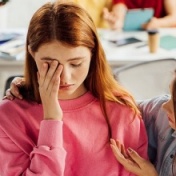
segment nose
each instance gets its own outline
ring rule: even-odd
[[[65,84],[69,83],[69,80],[71,76],[71,70],[65,66],[63,66],[63,69],[61,75],[61,84]]]

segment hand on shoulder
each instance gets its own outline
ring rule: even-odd
[[[6,94],[5,92],[6,95],[2,98],[5,99],[13,100],[14,98],[23,99],[23,98],[19,91],[19,88],[23,86],[25,81],[24,78],[20,77],[15,77],[12,81],[10,85],[10,88],[6,90]]]

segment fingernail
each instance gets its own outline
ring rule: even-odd
[[[128,148],[127,150],[130,154],[133,150],[131,148]]]
[[[7,96],[5,96],[1,99],[3,100],[7,99]]]
[[[11,97],[8,98],[11,100],[15,99],[11,96]]]
[[[112,143],[114,143],[114,139],[111,138],[110,141]]]

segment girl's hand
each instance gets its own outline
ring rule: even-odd
[[[15,98],[23,99],[21,98],[23,98],[19,91],[19,88],[23,86],[25,81],[24,78],[20,77],[15,77],[12,81],[10,85],[10,88],[6,90],[5,97],[4,95],[3,99],[7,99],[12,100]]]
[[[51,64],[45,63],[44,63],[40,71],[40,73],[38,73],[38,77],[39,89],[40,94],[44,112],[44,119],[62,120],[63,113],[58,100],[58,95],[60,83],[60,78],[63,68],[63,66],[62,65],[58,63],[59,62],[55,60],[50,63]]]
[[[124,145],[119,142],[120,141],[116,141],[113,139],[111,139],[111,143],[110,145],[114,154],[116,158],[124,167],[127,170],[138,176],[158,176],[158,174],[153,165],[147,160],[146,160],[138,155],[138,153],[133,150],[134,149],[128,148],[126,152],[125,149]]]

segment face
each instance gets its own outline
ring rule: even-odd
[[[175,120],[173,102],[173,97],[171,97],[167,102],[163,103],[163,108],[166,112],[168,117],[169,123],[169,124],[171,127],[172,128],[176,130]],[[172,93],[172,85],[171,83],[170,89],[171,95]]]
[[[35,61],[40,75],[40,71],[44,63],[48,63],[49,66],[53,60],[55,60],[59,62],[57,63],[63,65],[63,70],[61,74],[60,81],[60,87],[58,91],[58,98],[61,99],[73,99],[78,97],[85,93],[87,91],[84,85],[84,81],[86,78],[88,74],[91,58],[91,53],[89,49],[83,46],[73,47],[68,46],[56,41],[50,42],[52,43],[42,45],[38,50],[37,52],[33,53],[31,53]]]

